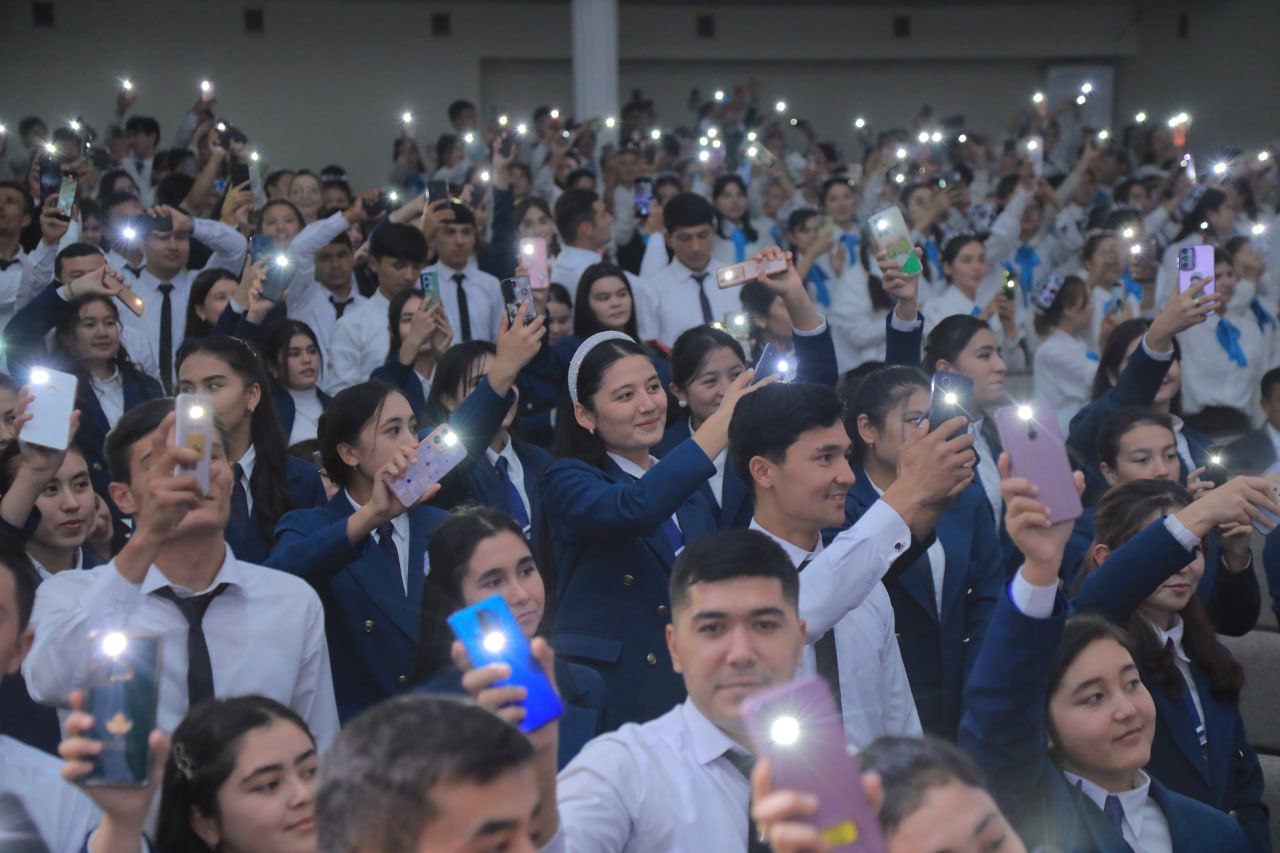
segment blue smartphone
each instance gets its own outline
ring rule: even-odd
[[[781,376],[780,381],[790,381],[794,378],[796,371],[796,365],[794,356],[783,354],[771,344],[766,344],[755,366],[755,373],[750,384],[754,385],[773,375]]]
[[[563,705],[539,663],[532,654],[530,645],[505,601],[499,596],[493,596],[448,616],[448,621],[455,634],[463,643],[473,665],[479,667],[494,663],[506,663],[511,667],[512,675],[498,685],[516,685],[526,688],[527,694],[523,703],[527,714],[518,727],[525,732],[531,732],[560,717],[563,712]]]
[[[90,638],[90,651],[85,680],[85,711],[92,715],[94,724],[85,736],[102,743],[102,751],[92,760],[93,770],[81,780],[81,784],[109,786],[144,786],[148,780],[150,764],[149,735],[155,727],[159,695],[161,650],[159,635],[121,631],[93,632]]]

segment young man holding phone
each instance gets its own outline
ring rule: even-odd
[[[505,308],[498,279],[480,269],[475,255],[478,237],[475,215],[469,206],[456,202],[450,204],[433,236],[433,247],[439,261],[428,269],[437,272],[441,299],[450,323],[456,334],[455,343],[476,340],[496,341]]]
[[[555,259],[550,280],[565,286],[571,294],[575,294],[582,274],[587,268],[602,261],[604,253],[612,238],[613,217],[594,191],[583,189],[568,189],[555,202],[554,213],[555,224],[563,243],[560,254]]]
[[[160,124],[152,117],[134,115],[127,120],[125,127],[129,145],[129,156],[122,161],[121,167],[136,183],[142,193],[141,202],[148,205],[152,203],[153,189],[152,172],[160,138]]]
[[[324,364],[328,365],[332,334],[338,321],[344,316],[366,302],[367,298],[356,289],[354,276],[355,256],[350,238],[344,230],[316,252],[314,258],[314,278],[319,287],[311,287],[298,306],[290,310],[291,317],[307,324],[316,334]],[[321,374],[320,385],[327,393],[332,383],[331,373],[326,371]]]
[[[238,561],[225,544],[224,532],[230,512],[232,477],[219,432],[213,431],[210,489],[203,494],[193,474],[174,475],[175,467],[194,468],[199,457],[195,451],[174,445],[174,400],[160,398],[128,410],[106,439],[106,452],[112,475],[111,494],[120,509],[134,517],[134,535],[111,562],[92,570],[60,573],[41,584],[32,620],[37,639],[22,669],[34,700],[65,707],[81,676],[91,631],[106,626],[160,634],[163,672],[156,714],[156,727],[171,731],[194,703],[216,696],[262,694],[289,706],[305,720],[322,749],[336,735],[338,724],[321,604],[315,592],[304,582],[285,573]]]

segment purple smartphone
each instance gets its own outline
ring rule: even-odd
[[[457,434],[446,424],[442,424],[420,441],[417,460],[410,465],[404,476],[389,483],[390,490],[405,507],[414,506],[429,487],[440,480],[467,457],[467,451]]]
[[[1054,523],[1075,519],[1082,514],[1082,506],[1055,411],[1047,401],[1036,401],[1004,407],[996,411],[995,422],[1004,450],[1010,457],[1012,475],[1032,480],[1039,489],[1038,499],[1048,508],[1049,520]]]
[[[875,810],[864,795],[858,763],[847,748],[841,716],[824,681],[814,676],[804,676],[752,696],[742,703],[742,712],[748,735],[756,755],[771,761],[773,787],[810,793],[818,798],[820,807],[813,820],[833,850],[879,853],[885,849]]]
[[[1215,269],[1214,248],[1208,245],[1186,247],[1179,249],[1177,259],[1178,284],[1179,292],[1184,292],[1197,285],[1202,281],[1213,277]],[[1214,283],[1210,282],[1205,288],[1202,295],[1208,296],[1215,293]]]

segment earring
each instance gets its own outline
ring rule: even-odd
[[[589,428],[588,431],[591,436],[595,436],[595,429],[593,428]]]

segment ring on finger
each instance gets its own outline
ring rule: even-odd
[[[1192,301],[1195,307],[1200,307],[1201,303],[1201,299],[1199,296],[1195,296]]]

